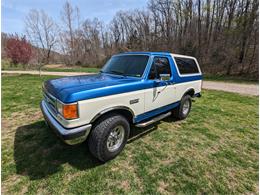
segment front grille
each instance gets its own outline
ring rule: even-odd
[[[51,95],[45,91],[43,90],[44,101],[45,101],[48,107],[52,112],[56,114],[57,113],[56,104],[56,98]]]

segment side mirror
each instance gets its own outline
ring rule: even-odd
[[[161,74],[159,75],[161,80],[162,81],[169,81],[170,79],[170,74]]]

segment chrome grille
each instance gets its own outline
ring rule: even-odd
[[[56,98],[51,95],[45,91],[43,89],[43,96],[46,103],[49,109],[51,109],[52,112],[56,114],[57,113],[56,104]]]

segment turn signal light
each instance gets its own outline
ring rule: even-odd
[[[63,105],[63,117],[66,119],[74,119],[78,118],[78,105],[76,104],[72,104],[66,105],[67,104]]]

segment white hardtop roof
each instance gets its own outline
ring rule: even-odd
[[[184,55],[172,53],[170,54],[174,57],[178,57],[189,58],[196,59],[196,58],[192,56]]]

